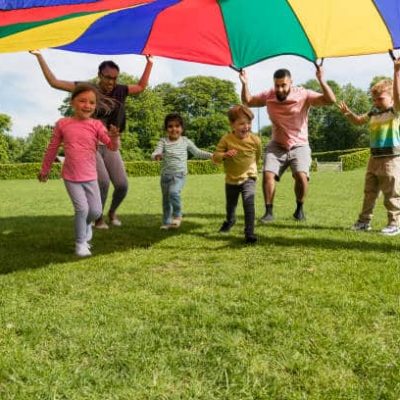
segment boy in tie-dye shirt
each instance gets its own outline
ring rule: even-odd
[[[374,106],[373,110],[363,115],[355,115],[343,101],[339,105],[340,110],[352,123],[360,125],[368,122],[370,137],[371,156],[369,160],[365,179],[364,198],[362,210],[357,221],[351,229],[359,231],[371,231],[371,220],[373,216],[373,210],[380,191],[384,194],[384,204],[387,210],[388,225],[381,230],[381,234],[393,236],[400,233],[400,126],[400,60],[394,60],[394,80],[386,79],[378,82],[370,89]]]

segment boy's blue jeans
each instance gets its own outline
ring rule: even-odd
[[[172,218],[182,217],[181,191],[185,183],[185,179],[186,177],[184,173],[178,173],[176,174],[167,174],[161,175],[161,179],[160,181],[162,193],[163,215],[163,224],[167,225],[172,223]]]

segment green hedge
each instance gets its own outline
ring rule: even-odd
[[[367,165],[368,160],[370,156],[370,148],[360,148],[358,149],[352,149],[342,150],[323,152],[317,152],[312,154],[313,161],[312,159],[311,171],[317,171],[317,161],[322,162],[342,161],[342,167],[343,171],[351,170],[363,167]]]
[[[315,172],[317,171],[317,161],[316,159],[312,159],[310,170],[310,171]]]
[[[316,171],[316,162],[315,157],[319,161],[335,161],[342,160],[344,171],[364,167],[367,163],[370,153],[369,149],[353,149],[349,150],[344,150],[321,153],[314,153],[311,170]],[[0,180],[23,179],[36,179],[41,165],[40,163],[19,163],[17,164],[0,164]],[[148,176],[159,176],[161,163],[152,161],[137,161],[135,162],[125,162],[127,173],[129,177]],[[188,166],[189,174],[194,175],[223,173],[222,165],[216,167],[210,160],[188,160]],[[54,163],[51,171],[50,179],[55,179],[60,178],[61,163]]]
[[[0,180],[23,179],[36,179],[41,167],[41,163],[19,163],[17,164],[0,164]],[[156,176],[160,174],[160,169],[161,163],[152,161],[138,161],[136,162],[125,162],[125,165],[128,176],[132,177],[145,176]],[[188,160],[188,167],[189,173],[194,175],[207,174],[214,174],[222,172],[222,166],[215,166],[210,160]],[[54,163],[51,172],[50,179],[56,179],[60,178],[61,164],[59,163]]]
[[[365,149],[363,150],[357,151],[350,154],[340,156],[339,158],[342,162],[343,171],[353,170],[361,167],[365,167],[367,164],[370,157],[370,149]]]
[[[321,162],[327,161],[325,162],[334,161],[339,161],[341,156],[344,155],[354,153],[361,151],[368,150],[368,148],[354,148],[356,149],[351,149],[341,150],[322,152],[318,152],[312,153],[312,158]]]
[[[201,160],[192,160],[188,161],[188,168],[189,174],[197,175],[208,174],[214,174],[223,173],[223,164],[216,165],[212,162],[209,160],[205,161]]]
[[[23,179],[36,179],[41,167],[41,163],[17,163],[15,164],[0,164],[0,180]],[[52,169],[50,176],[50,179],[55,179],[59,178],[61,169],[61,163],[54,163]]]

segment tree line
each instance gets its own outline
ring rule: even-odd
[[[165,115],[170,112],[180,112],[185,120],[185,134],[201,148],[212,151],[221,136],[230,130],[226,114],[229,107],[240,102],[233,82],[213,77],[193,76],[184,79],[176,85],[164,83],[148,88],[138,96],[129,96],[126,103],[127,128],[121,137],[121,153],[125,161],[147,160],[159,138],[164,135],[163,124]],[[309,116],[309,139],[313,151],[326,151],[368,147],[368,130],[366,126],[353,126],[342,115],[336,105],[312,109]],[[52,134],[52,125],[36,125],[26,138],[14,138],[10,133],[12,126],[11,118],[5,114],[0,114],[0,163],[31,162],[40,162]],[[328,81],[338,100],[344,100],[357,113],[361,114],[370,111],[372,104],[368,91],[357,88],[350,84],[340,85],[334,81]],[[70,115],[69,97],[66,97],[59,108],[62,115]],[[120,76],[121,83],[130,84],[138,80],[123,72]],[[271,136],[271,126],[265,126],[260,131],[264,142]],[[319,91],[319,83],[315,80],[310,80],[301,86]],[[384,77],[376,77],[371,81],[371,86],[379,79]]]

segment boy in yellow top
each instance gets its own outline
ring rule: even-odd
[[[251,133],[251,122],[254,117],[253,113],[248,107],[241,105],[235,105],[228,112],[228,116],[232,131],[221,138],[213,155],[213,160],[218,163],[223,161],[225,173],[226,211],[226,219],[218,232],[225,233],[229,232],[236,221],[235,213],[240,192],[242,194],[242,198],[245,220],[245,239],[246,243],[254,243],[258,240],[254,233],[255,209],[255,193],[257,174],[257,164],[261,155],[261,143],[260,138]]]

